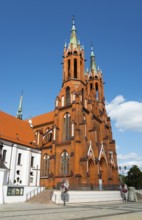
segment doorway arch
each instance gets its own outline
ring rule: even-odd
[[[92,159],[90,159],[89,162],[89,170],[90,180],[90,184],[93,185],[95,184],[95,165]]]
[[[104,157],[102,157],[100,161],[100,175],[102,180],[102,184],[107,185],[108,183],[108,167],[106,161]]]

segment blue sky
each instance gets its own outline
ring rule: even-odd
[[[23,106],[23,118],[25,119],[50,111],[54,109],[55,98],[60,91],[62,79],[62,59],[64,43],[69,42],[72,20],[72,16],[75,15],[75,20],[78,38],[85,49],[86,64],[85,68],[89,67],[90,46],[93,41],[97,65],[102,69],[105,85],[105,91],[106,105],[108,113],[111,117],[112,122],[113,136],[116,141],[119,165],[124,166],[130,166],[135,164],[142,168],[142,76],[142,1],[140,0],[78,0],[67,1],[63,0],[54,0],[50,1],[44,0],[1,0],[0,3],[0,98],[0,109],[12,115],[16,115],[20,96],[22,90],[24,91]]]

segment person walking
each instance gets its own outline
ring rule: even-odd
[[[122,197],[125,202],[127,202],[128,198],[128,188],[126,184],[122,185]]]

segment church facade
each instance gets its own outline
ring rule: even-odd
[[[85,65],[84,50],[77,38],[76,27],[73,19],[71,34],[69,44],[64,46],[63,58],[62,81],[62,86],[60,91],[56,98],[54,111],[29,119],[29,122],[35,133],[35,146],[42,151],[41,152],[40,185],[48,187],[53,187],[58,188],[63,179],[68,179],[71,189],[80,188],[90,188],[94,189],[103,188],[113,188],[118,187],[119,182],[117,160],[117,156],[115,142],[112,135],[111,122],[107,114],[105,106],[104,85],[102,73],[96,66],[96,64],[93,46],[91,46],[90,61],[90,70],[85,72]]]

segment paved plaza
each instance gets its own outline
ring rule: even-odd
[[[94,219],[103,220],[138,220],[142,220],[142,201],[139,201],[135,203],[126,202],[128,203],[120,202],[113,202],[105,203],[107,202],[91,203],[69,204],[65,205],[67,206],[61,205],[57,205],[52,203],[48,204],[30,203],[24,203],[6,204],[0,205],[0,220],[45,220],[43,219],[50,220],[75,220],[73,219],[82,220],[90,220]]]

